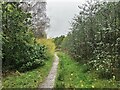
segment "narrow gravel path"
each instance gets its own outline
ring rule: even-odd
[[[54,57],[55,55],[55,57],[51,70],[48,75],[45,81],[41,84],[39,88],[54,88],[55,79],[57,74],[57,69],[59,61],[59,59],[56,53],[55,53]]]

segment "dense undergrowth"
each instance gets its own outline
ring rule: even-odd
[[[107,79],[109,80],[105,79],[100,79],[96,73],[94,72],[87,72],[85,71],[86,66],[83,66],[85,65],[78,63],[80,62],[77,62],[73,59],[70,58],[70,56],[64,53],[60,52],[61,53],[58,53],[60,63],[59,61],[58,75],[57,73],[56,83],[55,87],[58,88],[120,88],[120,83],[116,81],[115,82],[115,78]]]
[[[3,67],[3,73],[5,73],[9,71],[13,71],[17,70],[21,72],[23,72],[36,68],[45,64],[45,60],[46,62],[52,54],[53,56],[54,48],[52,50],[50,49],[53,47],[49,45],[44,45],[41,41],[39,44],[36,40],[39,38],[36,38],[32,30],[32,27],[30,27],[31,23],[30,18],[31,20],[31,14],[26,12],[22,10],[19,6],[20,3],[14,2],[4,2],[2,5],[2,19],[3,39],[3,43],[2,47],[3,47],[2,53],[3,55],[2,63]],[[47,43],[49,40],[46,39],[45,43]],[[52,41],[48,44],[52,43],[53,45]],[[48,47],[52,47],[50,48]]]
[[[115,78],[118,82],[120,79],[120,2],[100,2],[97,0],[87,0],[89,1],[84,4],[85,5],[79,6],[79,14],[75,16],[71,24],[71,30],[65,38],[62,43],[62,50],[66,51],[70,55],[77,61],[81,63],[86,65],[88,69],[86,70],[91,71],[96,71],[100,78],[104,78],[109,79],[115,77]]]
[[[21,73],[17,71],[13,73],[9,74],[9,76],[4,77],[2,81],[2,88],[7,89],[11,88],[11,90],[15,88],[15,89],[18,88],[38,88],[40,84],[44,81],[50,70],[52,65],[53,59],[52,57],[50,60],[49,58],[49,60],[45,62],[45,65],[41,67],[40,65],[37,69],[35,69],[31,70],[24,73]]]
[[[46,46],[47,50],[47,55],[52,56],[52,58],[55,52],[56,45],[54,43],[52,39],[38,39],[36,40],[37,42],[38,43]]]
[[[2,28],[3,32],[1,37],[0,38],[2,38],[2,54],[0,52],[0,56],[2,55],[2,74],[3,78],[2,85],[3,88],[38,88],[38,85],[44,80],[48,73],[52,65],[53,58],[55,49],[55,46],[52,40],[44,38],[44,37],[39,38],[35,37],[32,26],[31,21],[31,17],[32,19],[31,13],[25,12],[20,6],[19,8],[20,3],[18,2],[3,2],[2,5]]]

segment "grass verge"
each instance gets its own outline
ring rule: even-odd
[[[43,82],[45,78],[48,74],[52,66],[53,58],[49,59],[51,60],[46,61],[46,64],[44,66],[40,67],[39,67],[36,69],[23,73],[16,72],[15,75],[10,75],[6,77],[3,77],[2,84],[3,88],[38,88],[39,85],[41,85],[39,84]]]
[[[84,72],[84,69],[85,67],[79,63],[74,60],[71,59],[67,54],[63,53],[59,52],[61,53],[58,53],[59,59],[60,61],[58,69],[58,73],[57,75],[55,87],[58,88],[117,88],[119,87],[120,89],[120,83],[118,83],[113,79],[107,80],[99,79],[97,75],[93,72]]]

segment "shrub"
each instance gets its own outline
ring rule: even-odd
[[[35,40],[38,41],[36,42],[42,45],[45,45],[47,48],[47,53],[49,56],[53,56],[55,51],[55,45],[52,39],[39,39]]]
[[[19,5],[19,3],[15,2],[7,2],[3,4],[3,6],[2,11],[3,9],[2,16],[2,21],[3,37],[2,35],[3,41],[3,51],[2,49],[3,57],[2,63],[3,67],[3,71],[10,70],[18,70],[23,72],[29,70],[33,69],[41,65],[44,65],[44,62],[47,58],[46,50],[47,50],[45,46],[43,45],[38,44],[35,40],[36,40],[31,29],[29,28],[30,22],[31,14],[26,12],[22,11],[22,9],[18,7]]]
[[[56,46],[56,49],[60,50],[61,48],[61,44],[65,37],[63,34],[62,36],[54,38],[54,42]]]
[[[89,2],[89,0],[82,6],[78,7],[80,8],[80,13],[76,16],[74,18],[71,24],[71,26],[70,30],[71,30],[65,38],[62,43],[62,49],[68,52],[73,58],[81,63],[86,64],[88,64],[86,69],[85,71],[89,70],[93,70],[97,72],[100,76],[100,77],[107,78],[112,78],[112,76],[115,76],[118,80],[120,77],[120,54],[120,29],[119,31],[120,25],[120,16],[119,18],[120,12],[119,13],[120,6],[120,2],[113,3],[105,2],[107,3],[102,3],[95,0],[93,3]],[[114,11],[114,15],[113,13]],[[113,20],[114,18],[114,22]]]

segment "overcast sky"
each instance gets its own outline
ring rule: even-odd
[[[67,34],[69,32],[70,24],[69,22],[71,22],[73,17],[74,17],[74,15],[79,13],[79,10],[78,5],[80,5],[86,1],[84,0],[47,0],[47,14],[50,19],[50,27],[47,31],[48,38],[49,37],[56,37],[58,36]]]

